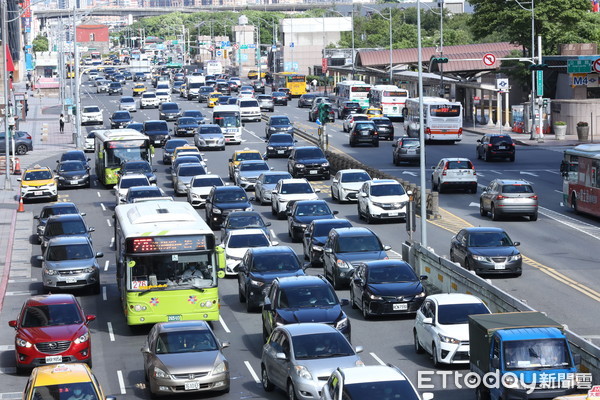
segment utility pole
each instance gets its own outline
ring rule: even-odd
[[[538,85],[537,91],[538,96],[539,118],[539,129],[538,142],[544,142],[544,135],[543,131],[544,127],[543,116],[543,83],[540,88]],[[542,39],[541,35],[538,35],[538,63],[542,65]],[[540,71],[536,71],[536,75],[541,75],[543,78],[543,69],[538,70]],[[543,82],[543,79],[538,80],[538,84],[542,81]]]
[[[444,4],[444,0],[440,0],[440,58],[443,58],[443,22]],[[445,97],[444,78],[443,74],[444,72],[444,63],[438,63],[440,70],[440,88],[439,97]]]
[[[4,188],[6,190],[12,190],[12,185],[10,177],[10,164],[9,160],[10,140],[9,141],[10,135],[9,121],[11,117],[9,103],[9,89],[10,81],[8,71],[8,60],[7,62],[8,55],[6,54],[9,50],[8,45],[8,14],[7,10],[8,4],[7,5],[8,0],[0,0],[2,9],[2,45],[3,63],[2,67],[3,71],[4,111],[4,119],[5,139],[5,154],[6,158],[5,169],[5,176],[6,176]]]
[[[77,149],[81,149],[82,145],[81,136],[81,115],[80,92],[80,61],[79,50],[77,41],[76,28],[77,24],[76,3],[75,3],[73,11],[73,19],[74,35],[73,39],[74,53],[74,65],[75,69],[74,84],[76,89],[75,92],[75,139],[74,141]]]

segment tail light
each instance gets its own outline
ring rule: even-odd
[[[443,170],[442,175],[445,176],[447,175],[448,164],[446,163]]]
[[[492,147],[494,145],[492,143],[488,143],[488,147]]]
[[[512,145],[510,146],[515,147],[515,143],[514,142],[510,144]]]
[[[426,128],[425,130],[425,134],[429,134],[427,135],[431,134],[431,129],[430,128]]]
[[[458,135],[462,135],[463,131],[462,126],[460,129],[459,127],[458,134]]]
[[[538,200],[538,196],[536,195],[532,195],[534,196],[529,196],[529,198],[534,200]]]
[[[499,195],[495,198],[498,200],[506,199],[507,197],[508,196]]]

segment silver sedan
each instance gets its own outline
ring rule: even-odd
[[[194,392],[209,391],[230,392],[230,374],[228,361],[220,350],[229,346],[228,342],[220,342],[216,337],[206,321],[177,321],[157,324],[151,329],[141,350],[144,358],[144,373],[149,383],[149,388],[153,396],[168,395],[177,395]]]

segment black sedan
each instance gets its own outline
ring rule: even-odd
[[[123,128],[127,127],[127,125],[133,121],[133,117],[131,115],[129,111],[115,111],[110,118],[111,129]]]
[[[205,219],[211,228],[216,229],[220,228],[226,218],[231,212],[238,211],[253,211],[250,201],[254,199],[249,199],[244,189],[238,186],[224,186],[218,187],[214,186],[207,197],[205,209],[206,212]]]
[[[288,98],[287,93],[275,91],[277,92],[272,92],[271,96],[272,96],[274,104],[277,105],[282,105],[287,106],[288,102]]]
[[[414,313],[419,309],[425,298],[426,292],[421,281],[428,279],[425,275],[417,276],[411,266],[403,260],[378,260],[360,264],[356,267],[350,283],[350,302],[353,308],[360,308],[365,319],[375,316]]]
[[[352,227],[352,224],[346,219],[337,219],[320,219],[312,221],[307,227],[303,236],[303,250],[304,256],[310,263],[312,267],[322,267],[322,259],[323,247],[327,239],[329,233],[331,229],[337,228]]]
[[[266,153],[267,157],[289,157],[290,154],[297,140],[295,140],[291,134],[285,133],[278,133],[270,135],[268,140]]]
[[[334,215],[338,214],[338,211],[332,211],[324,200],[303,200],[301,201],[297,201],[292,204],[287,214],[288,216],[288,234],[294,242],[300,242],[304,236],[304,232],[309,224],[313,221],[317,220],[334,218]]]
[[[84,187],[89,188],[90,186],[90,168],[84,162],[77,160],[71,160],[67,161],[63,161],[58,164],[56,170],[58,186],[60,188]]]
[[[520,276],[522,272],[522,257],[517,248],[520,244],[519,242],[513,242],[508,235],[502,228],[490,227],[472,227],[463,229],[455,236],[451,239],[450,252],[450,257],[451,261],[456,262],[468,270],[473,270],[478,274],[508,274]]]
[[[316,95],[311,93],[309,94],[302,94],[298,100],[298,104],[297,107],[300,108],[308,107],[312,107],[314,100],[316,97]]]
[[[174,125],[174,130],[175,136],[194,136],[198,132],[199,126],[196,118],[190,117],[181,117],[177,119]]]
[[[347,101],[342,103],[338,109],[338,118],[340,119],[344,119],[349,115],[351,114],[362,113],[362,108],[360,104],[360,103],[353,101]]]
[[[155,173],[158,169],[152,169],[148,161],[127,161],[122,164],[118,175],[122,176],[128,174],[142,174],[146,176],[151,184],[156,184],[157,178]]]
[[[201,111],[197,110],[187,110],[182,112],[182,117],[190,117],[195,118],[198,124],[202,124],[206,122],[206,120]]]

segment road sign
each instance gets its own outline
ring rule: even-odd
[[[252,49],[256,48],[256,45],[254,44],[249,44],[248,43],[247,48]]]
[[[230,41],[221,41],[221,47],[230,47],[231,45]]]
[[[290,46],[292,48],[295,46],[293,41],[292,43],[291,41]]]
[[[543,95],[544,84],[543,75],[543,71],[537,71],[537,79],[536,86],[537,96],[542,97]]]
[[[588,392],[588,398],[593,397],[600,397],[600,386],[598,385],[594,385]]]
[[[237,50],[237,48],[238,50],[240,46],[236,43],[234,43],[232,47]]]
[[[571,74],[584,73],[592,73],[592,60],[567,60],[567,73]]]
[[[222,57],[223,55],[223,51],[221,50],[217,50],[215,54],[218,57]]]
[[[248,49],[248,45],[242,45],[241,44],[240,49]]]
[[[275,50],[277,49],[277,46],[276,45],[272,45],[272,49]]]
[[[483,63],[488,66],[492,66],[496,61],[496,58],[494,54],[488,53],[484,55],[482,59]]]
[[[509,82],[508,78],[500,78],[496,79],[496,85],[497,89],[503,92],[504,92],[508,91],[509,87]]]
[[[214,46],[210,45],[212,46],[209,46],[209,50],[212,51],[216,50],[215,49]]]
[[[593,62],[592,67],[595,72],[600,72],[600,59],[597,59]]]

